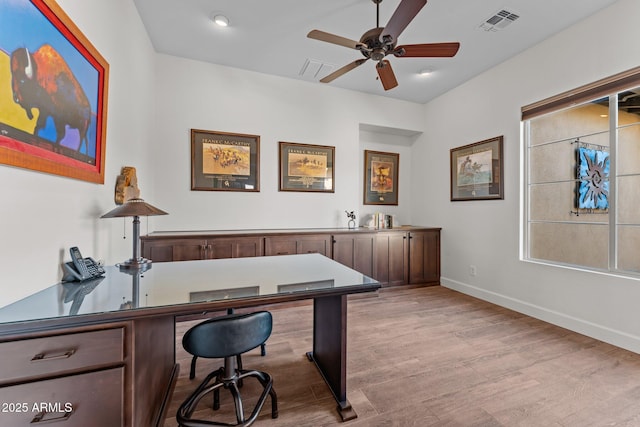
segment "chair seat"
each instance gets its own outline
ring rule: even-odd
[[[277,396],[273,387],[273,380],[268,373],[255,370],[245,370],[238,367],[236,361],[239,355],[264,344],[271,334],[272,328],[272,318],[271,313],[264,311],[247,314],[233,314],[207,320],[189,329],[182,338],[184,349],[195,357],[216,358],[224,358],[224,366],[210,373],[198,387],[183,403],[178,410],[176,416],[179,425],[186,427],[197,427],[219,425],[250,426],[256,419],[268,396],[272,399],[272,418],[278,418],[277,403]],[[237,424],[233,424],[204,420],[197,420],[190,418],[199,403],[209,392],[214,394],[213,410],[219,409],[219,391],[222,387],[231,391],[234,401]],[[250,377],[256,378],[264,388],[249,418],[245,418],[243,405],[239,389],[239,382]]]

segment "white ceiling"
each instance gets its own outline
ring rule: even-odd
[[[338,68],[362,57],[359,51],[307,38],[309,30],[317,29],[358,41],[364,32],[376,26],[376,5],[369,0],[134,0],[154,47],[157,52],[274,75],[317,82],[329,72],[313,77],[301,76],[300,72],[308,58]],[[455,58],[399,58],[388,56],[399,83],[398,87],[385,92],[377,78],[374,61],[369,61],[327,85],[421,103],[424,103],[618,0],[430,0],[399,37],[398,45],[457,41],[462,44]],[[521,17],[504,29],[496,32],[487,32],[478,27],[502,8],[515,13]],[[384,0],[380,6],[380,25],[384,27],[401,0]],[[225,28],[215,26],[209,18],[216,13],[225,14],[231,24]],[[418,70],[431,68],[434,72],[428,77],[418,76]]]

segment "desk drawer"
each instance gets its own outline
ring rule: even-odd
[[[92,366],[120,363],[124,361],[124,327],[110,329],[52,336],[0,343],[0,353],[3,359],[0,365],[0,384],[5,384],[10,382],[27,381],[67,371],[72,371]]]
[[[25,384],[0,388],[0,425],[17,427],[28,426],[35,427],[39,425],[73,427],[111,427],[123,425],[123,385],[124,367]]]

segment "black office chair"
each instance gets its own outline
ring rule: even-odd
[[[250,426],[257,418],[268,396],[271,396],[272,408],[272,418],[278,418],[277,397],[271,376],[265,372],[260,371],[239,369],[236,364],[236,356],[262,345],[272,333],[272,317],[269,312],[261,311],[248,314],[234,314],[207,320],[189,329],[183,337],[182,343],[186,351],[195,356],[209,358],[224,358],[224,366],[210,373],[205,379],[178,409],[176,417],[179,425],[185,427],[202,427],[214,425],[237,426]],[[219,390],[223,387],[230,390],[234,400],[237,424],[233,424],[190,419],[201,399],[212,391],[214,396],[213,410],[219,409]],[[253,376],[263,385],[263,391],[248,419],[245,419],[243,407],[238,385],[239,380]]]
[[[196,364],[198,356],[193,355],[191,363],[190,370],[189,379],[194,379],[195,377]],[[239,369],[243,369],[242,358],[240,354],[236,357],[237,361],[237,365]],[[266,353],[266,343],[263,343],[260,345],[261,349],[261,356],[265,357]],[[234,314],[234,309],[230,307],[227,311],[227,315]],[[239,385],[242,386],[242,382],[240,382]]]

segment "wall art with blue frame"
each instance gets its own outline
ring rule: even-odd
[[[605,147],[597,146],[578,142],[578,146],[576,150],[577,163],[576,168],[577,181],[576,190],[576,206],[580,213],[604,213],[608,212],[609,204],[609,185],[610,163],[609,153]]]

